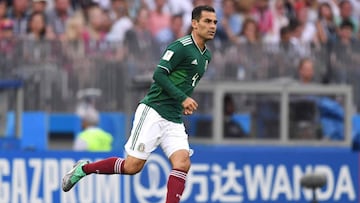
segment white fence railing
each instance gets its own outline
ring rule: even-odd
[[[262,82],[251,83],[231,82],[210,83],[204,82],[199,84],[194,93],[212,93],[213,106],[212,113],[213,117],[212,134],[212,138],[200,138],[192,137],[192,142],[207,143],[242,144],[255,144],[296,145],[325,146],[331,145],[342,146],[350,146],[352,137],[352,118],[354,111],[352,87],[348,85],[319,85],[315,84],[311,85],[289,84],[278,84]],[[271,94],[275,94],[279,95],[280,108],[279,139],[254,139],[253,137],[244,139],[224,138],[223,129],[223,122],[224,118],[223,113],[223,107],[224,103],[223,98],[226,93],[247,94],[258,94],[262,95]],[[344,119],[344,140],[329,140],[323,139],[299,140],[289,139],[289,99],[290,95],[316,95],[323,96],[327,95],[332,96],[337,96],[341,95],[343,97]]]

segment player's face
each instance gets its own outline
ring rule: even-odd
[[[200,20],[199,21],[195,20],[193,20],[193,27],[198,36],[204,39],[205,41],[210,40],[214,38],[216,32],[216,28],[217,20],[216,15],[214,12],[202,11]]]

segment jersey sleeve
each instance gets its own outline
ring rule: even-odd
[[[170,73],[176,69],[176,68],[185,58],[184,46],[180,43],[179,42],[175,42],[168,47],[161,58],[157,68],[156,69],[153,76],[154,81],[173,98],[181,103],[183,101],[187,98],[187,95],[174,85],[172,81],[168,77]]]
[[[185,52],[185,48],[181,43],[177,41],[168,46],[166,50],[162,56],[158,65],[158,68],[162,68],[166,70],[169,73],[173,71],[186,57]]]
[[[168,76],[169,75],[164,69],[158,68],[157,68],[154,73],[153,78],[156,83],[164,90],[173,98],[181,103],[182,102],[187,98],[187,95],[175,86],[171,81]]]

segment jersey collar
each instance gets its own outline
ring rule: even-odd
[[[207,48],[206,43],[205,45],[205,49],[202,51],[199,47],[197,43],[194,39],[193,35],[191,34],[190,34],[193,41],[199,51],[202,55],[206,52]]]

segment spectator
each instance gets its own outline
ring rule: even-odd
[[[360,1],[356,0],[349,0],[352,5],[353,9],[353,13],[355,18],[358,19],[360,18]]]
[[[2,75],[10,75],[14,70],[14,66],[13,64],[16,59],[18,56],[15,50],[16,50],[17,41],[14,37],[13,30],[13,22],[9,19],[4,19],[0,21],[0,60],[1,68],[4,74]]]
[[[291,35],[291,33],[292,35],[290,26],[285,26],[281,28],[280,31],[280,42],[285,45],[290,43]]]
[[[82,14],[78,12],[67,21],[65,27],[65,31],[63,40],[69,42],[82,42],[82,34],[85,28],[85,20]]]
[[[39,63],[44,60],[48,59],[48,57],[52,56],[51,45],[52,44],[46,43],[46,40],[51,40],[55,37],[53,33],[47,33],[45,14],[43,13],[35,12],[30,15],[28,23],[27,32],[24,37],[23,46],[23,52],[24,56],[28,61],[28,63]]]
[[[354,30],[354,26],[351,21],[346,20],[341,23],[339,28],[336,41],[332,42],[331,65],[331,79],[332,83],[338,83],[343,84],[352,83],[358,80],[358,72],[359,54],[360,50],[358,49],[359,45],[358,40],[354,36],[353,32]]]
[[[109,15],[111,20],[114,22],[126,14],[127,16],[129,12],[128,1],[126,0],[111,0],[111,6],[109,10]]]
[[[261,34],[256,22],[256,21],[251,18],[248,18],[247,20],[246,18],[243,24],[242,30],[239,37],[236,39],[236,43],[243,43],[256,44],[260,42],[261,40]]]
[[[224,66],[224,75],[226,78],[240,80],[245,80],[249,81],[254,80],[265,79],[264,76],[266,75],[267,57],[258,57],[264,55],[262,47],[260,35],[258,25],[257,27],[256,21],[251,18],[248,18],[244,21],[241,35],[237,37],[236,46],[231,46],[224,50],[223,60]]]
[[[103,11],[103,18],[102,29],[106,34],[110,32],[113,25],[113,22],[110,17],[109,12],[110,11],[104,10]]]
[[[155,0],[155,4],[156,6],[154,10],[149,12],[148,28],[150,31],[153,37],[157,37],[160,31],[170,26],[171,16],[169,13],[165,13],[163,10],[166,0]]]
[[[264,42],[269,43],[279,43],[280,41],[280,29],[283,27],[288,25],[289,23],[289,21],[286,15],[286,11],[284,3],[284,0],[276,0],[271,2],[270,6],[273,18],[274,19],[273,22],[272,30],[265,36],[264,37]]]
[[[184,0],[178,1],[180,0],[165,0],[165,3],[162,9],[162,10],[164,13],[168,13],[170,15],[175,15],[182,14],[184,18],[183,20],[190,20],[190,23],[187,23],[187,26],[191,26],[191,14],[193,7],[194,9],[193,2],[197,0]],[[150,11],[152,11],[156,9],[156,0],[143,0],[143,6],[147,7]],[[201,4],[204,5],[206,5],[206,3]],[[208,1],[210,0],[206,0]]]
[[[79,12],[78,12],[66,22],[66,27],[63,40],[62,41],[64,57],[66,58],[64,65],[67,71],[74,71],[74,69],[80,70],[85,69],[84,66],[86,67],[89,66],[89,60],[85,53],[84,43],[82,35],[84,30],[85,24],[84,16]]]
[[[242,126],[234,120],[235,109],[235,105],[233,99],[233,98],[230,94],[226,94],[224,97],[224,127],[223,131],[224,133],[224,137],[231,138],[240,138],[245,136],[246,134],[242,128]]]
[[[284,0],[284,4],[286,12],[286,15],[289,20],[296,18],[295,5],[295,1],[291,0]],[[329,0],[331,1],[333,0]]]
[[[38,12],[45,13],[47,6],[47,0],[32,0],[32,6],[31,4],[32,8],[32,12]]]
[[[289,133],[291,139],[301,139],[305,140],[312,139],[317,139],[321,137],[319,117],[319,111],[316,103],[316,99],[321,98],[313,95],[294,94],[296,95],[291,95],[289,99],[290,103],[289,108]],[[313,60],[309,58],[301,58],[297,66],[295,77],[290,81],[284,81],[302,85],[308,85],[316,82],[314,64]]]
[[[354,39],[355,40],[353,32],[355,28],[354,24],[350,21],[349,20],[345,20],[344,22],[343,20],[339,27],[338,36],[337,40],[341,43],[339,44],[347,45],[351,45]]]
[[[126,2],[126,0],[114,0],[112,1],[113,5],[117,5],[116,10],[112,12],[114,12],[115,18],[113,22],[114,22],[109,33],[107,34],[106,39],[111,42],[117,42],[122,43],[123,40],[126,32],[133,27],[133,24],[131,18],[129,17],[128,10],[128,6]]]
[[[191,14],[193,7],[193,0],[181,0],[183,1],[175,0],[168,0],[168,4],[170,9],[170,12],[172,16],[180,15],[183,17],[182,22],[183,22],[182,31],[183,32],[185,33],[191,26]]]
[[[106,11],[107,11],[112,7],[111,2],[113,0],[91,0],[94,2],[99,5],[100,8]],[[75,1],[77,0],[72,0]]]
[[[270,32],[273,28],[273,16],[271,11],[269,8],[269,0],[256,0],[255,3],[255,5],[252,10],[251,13],[252,18],[256,21],[259,29],[259,31],[261,34],[261,36],[263,36]]]
[[[317,18],[317,13],[316,9],[318,6],[318,2],[313,0],[302,0],[300,1],[296,1],[295,5],[294,3],[295,11],[296,13],[300,12],[303,8],[306,8],[306,17],[307,22],[315,23],[315,22]]]
[[[73,11],[71,8],[70,0],[55,0],[55,3],[54,8],[48,11],[47,16],[49,25],[56,35],[58,39],[63,39],[64,37],[66,21],[72,16],[73,16]]]
[[[344,1],[340,1],[339,6],[340,11],[340,15],[338,16],[336,16],[335,21],[336,25],[339,26],[341,25],[343,21],[350,21],[353,25],[353,33],[356,34],[358,33],[359,29],[359,20],[354,17],[353,8],[353,7],[349,0],[342,0]]]
[[[150,31],[148,28],[149,14],[149,10],[144,7],[140,9],[136,18],[134,27],[126,32],[125,37],[124,44],[129,53],[127,58],[129,62],[129,74],[132,77],[138,76],[150,73],[154,70],[149,68],[156,66],[153,64],[143,63],[143,61],[152,62],[156,63],[156,59],[160,54],[160,49],[158,45],[152,36]],[[142,58],[139,61],[139,55]]]
[[[171,42],[184,36],[185,34],[183,31],[183,17],[180,13],[179,15],[173,15],[171,18],[171,22],[169,27],[160,31],[156,38],[156,40],[159,44],[164,45],[166,45]]]
[[[359,109],[360,105],[360,96],[359,73],[360,53],[360,47],[359,40],[354,37],[354,26],[351,21],[345,20],[340,26],[338,31],[337,40],[332,44],[331,55],[331,82],[337,84],[351,84],[353,89],[355,103]]]
[[[334,14],[334,18],[335,17],[340,15],[340,10],[338,4],[338,0],[318,0],[319,5],[320,4],[324,3],[328,3],[330,5],[332,12]]]
[[[4,19],[0,21],[0,40],[5,39],[9,40],[9,39],[13,38],[14,34],[13,36],[13,26],[14,26],[12,21],[9,19]]]
[[[51,33],[47,33],[46,22],[46,18],[44,13],[39,12],[35,12],[30,15],[29,20],[27,24],[28,25],[27,29],[27,33],[25,37],[25,39],[34,40],[38,40],[51,39]]]
[[[281,28],[280,31],[280,42],[278,48],[274,50],[276,54],[271,58],[270,69],[273,71],[269,71],[270,79],[273,78],[283,77],[287,78],[289,77],[293,78],[296,72],[299,60],[299,58],[305,57],[312,52],[306,44],[301,43],[299,39],[301,35],[302,29],[297,21],[292,21],[289,25]]]
[[[0,0],[0,39],[7,38],[9,38],[4,36],[4,35],[8,35],[8,33],[11,33],[11,36],[13,36],[13,30],[9,30],[9,29],[13,29],[14,25],[13,21],[9,19],[6,15],[7,13],[8,5],[6,0]],[[10,31],[12,32],[9,32]]]
[[[199,6],[202,5],[206,5],[215,6],[214,4],[214,0],[193,0],[193,7]]]
[[[297,79],[299,83],[304,84],[309,84],[314,82],[315,81],[314,72],[314,66],[313,61],[309,58],[304,58],[300,60],[297,72]]]
[[[26,33],[28,17],[28,12],[29,0],[14,0],[12,8],[9,10],[9,14],[8,17],[13,20],[14,24],[14,35],[17,36],[21,37],[25,35]]]
[[[314,22],[313,22],[308,19],[309,15],[309,8],[304,6],[298,10],[296,14],[296,18],[301,28],[301,34],[299,38],[298,38],[302,44],[303,43],[307,44],[312,43],[315,41],[316,37],[316,28]]]
[[[288,83],[305,84],[317,83],[319,79],[317,76],[318,74],[314,66],[314,61],[310,58],[306,57],[304,58],[300,58],[298,64],[297,63],[295,69],[292,70],[292,74],[289,73],[286,78],[276,78],[278,79],[273,81],[276,81]],[[290,69],[293,67],[289,66],[286,68]],[[287,80],[282,80],[285,79]]]
[[[236,40],[236,36],[240,34],[242,26],[243,20],[242,16],[237,12],[237,5],[235,0],[223,0],[222,3],[222,9],[219,9],[218,16],[219,25],[218,26],[217,35],[216,35],[220,40],[225,41],[235,42]]]
[[[6,0],[0,0],[0,22],[6,19],[8,19],[7,16],[7,11],[8,7],[7,2]]]
[[[99,41],[104,40],[106,34],[103,29],[103,24],[102,24],[104,17],[104,11],[98,6],[92,6],[88,11],[88,21],[85,27],[83,34],[83,39],[87,42],[92,41],[90,40]]]
[[[295,19],[296,20],[290,21],[289,26],[291,34],[290,41],[292,51],[294,55],[293,57],[299,58],[300,57],[305,57],[309,55],[311,51],[310,50],[309,43],[307,43],[303,40],[304,32],[304,27],[305,25],[299,21]]]
[[[98,127],[99,119],[99,115],[96,110],[92,108],[87,108],[83,113],[79,115],[81,119],[82,123],[82,131],[76,138],[73,147],[74,151],[84,151],[97,152],[102,151],[104,152],[112,150],[112,143],[113,139],[112,135],[102,129]]]
[[[317,41],[321,44],[325,44],[336,39],[336,27],[334,19],[334,15],[331,9],[330,4],[326,3],[321,3],[318,9],[318,20],[316,21],[317,37]]]

